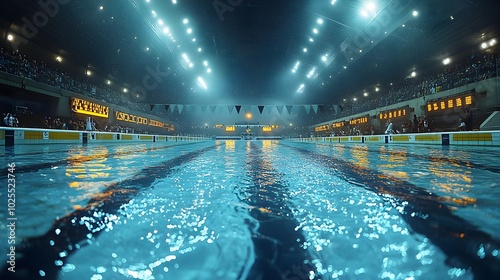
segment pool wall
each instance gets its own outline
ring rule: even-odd
[[[318,142],[343,143],[392,144],[423,144],[449,146],[500,146],[500,131],[475,131],[471,132],[454,132],[432,133],[408,134],[378,135],[356,136],[324,137],[301,138],[293,139],[293,141],[304,142],[309,142],[313,143]]]
[[[144,142],[188,142],[209,140],[210,138],[186,136],[147,135],[143,134],[132,134],[107,132],[85,131],[56,130],[50,129],[40,129],[12,128],[2,127],[0,130],[0,146],[5,146],[41,144],[64,144],[109,143],[121,143]]]

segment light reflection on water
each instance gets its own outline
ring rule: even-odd
[[[382,145],[378,146],[365,145],[369,151],[367,157],[371,168],[391,177],[404,180],[435,193],[441,197],[441,201],[449,206],[460,215],[466,217],[487,232],[493,235],[500,231],[500,223],[496,222],[500,217],[500,207],[495,198],[500,196],[500,188],[496,188],[497,184],[495,179],[498,171],[489,171],[487,167],[491,166],[494,170],[498,170],[500,166],[497,162],[495,156],[496,150],[487,151],[488,147],[469,147],[447,148],[428,146],[393,146]],[[337,144],[331,145],[317,144],[317,150],[328,155],[341,158],[362,167],[367,167],[359,163],[360,159],[353,159],[360,154],[356,145],[343,145]],[[331,153],[327,152],[325,146],[329,146]],[[338,151],[347,151],[342,153]]]
[[[229,153],[219,149],[194,162],[188,163],[169,177],[156,181],[150,189],[125,205],[120,210],[121,218],[110,234],[103,235],[100,239],[100,244],[116,244],[112,248],[106,247],[105,253],[96,246],[88,248],[86,253],[72,257],[71,262],[78,265],[70,272],[62,273],[63,279],[73,279],[74,275],[92,277],[97,271],[88,270],[96,261],[104,267],[98,274],[101,278],[116,277],[117,273],[123,276],[141,279],[230,279],[236,279],[252,257],[252,248],[250,232],[247,224],[253,220],[248,214],[249,208],[232,192],[244,174],[244,166],[245,162],[241,160],[242,152],[236,153],[231,149]],[[85,258],[87,254],[96,256],[97,260]],[[219,164],[220,155],[224,157],[224,164]]]
[[[401,217],[402,206],[395,203],[386,203],[393,198],[388,194],[371,192],[336,175],[324,167],[274,141],[216,141],[221,145],[208,154],[179,168],[171,176],[155,181],[153,185],[121,208],[117,215],[109,216],[105,234],[70,258],[61,275],[63,279],[102,277],[106,279],[119,276],[141,279],[237,279],[241,271],[247,271],[253,257],[252,233],[260,226],[248,212],[256,209],[274,219],[289,214],[273,207],[250,206],[244,200],[252,197],[252,193],[236,193],[235,189],[255,184],[246,172],[249,157],[255,150],[252,143],[262,150],[258,180],[260,186],[255,192],[265,201],[272,204],[272,197],[281,196],[298,222],[297,230],[303,230],[307,235],[306,240],[298,240],[302,249],[311,252],[316,270],[325,275],[325,279],[374,279],[451,278],[450,274],[469,280],[470,273],[445,265],[445,257],[427,238],[414,234]],[[486,200],[479,191],[490,184],[484,171],[474,169],[472,162],[473,155],[465,151],[444,151],[439,149],[354,145],[318,145],[307,146],[320,153],[348,161],[361,171],[371,169],[381,172],[380,177],[405,180],[439,195],[444,203],[454,207],[454,211],[474,222],[487,222],[485,230],[497,235],[499,226],[498,203],[486,209],[482,208]],[[106,186],[135,174],[144,167],[152,165],[183,153],[181,148],[148,150],[149,146],[110,148],[100,147],[95,149],[68,151],[68,165],[36,176],[49,175],[59,179],[52,185],[36,183],[39,177],[32,180],[34,188],[21,189],[21,195],[26,198],[20,215],[29,220],[42,209],[52,209],[52,214],[34,223],[32,229],[19,231],[20,235],[40,234],[56,215],[63,216],[75,208],[83,208],[91,197],[107,198]],[[287,192],[273,187],[278,177],[286,187]],[[24,186],[33,174],[22,174],[20,180]],[[47,191],[60,195],[58,201],[50,200]],[[61,182],[69,186],[61,189]]]

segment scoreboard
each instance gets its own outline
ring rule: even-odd
[[[400,108],[402,109],[397,109],[383,112],[379,113],[379,120],[395,119],[405,117],[407,116],[409,108]]]
[[[466,96],[453,97],[441,100],[432,101],[427,103],[426,106],[426,111],[429,112],[434,112],[447,110],[456,108],[460,108],[472,105],[473,104],[472,95],[464,95]]]

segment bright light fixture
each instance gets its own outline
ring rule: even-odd
[[[197,79],[200,84],[204,89],[208,89],[208,88],[203,78],[202,77],[198,77]]]
[[[363,17],[375,16],[377,11],[377,5],[374,3],[376,2],[369,2],[364,5],[360,12]]]
[[[414,70],[411,74],[412,79],[413,78],[417,76],[417,74]]]
[[[186,24],[189,22],[187,18],[185,18],[184,20],[183,18],[183,23]]]
[[[419,15],[419,12],[415,10],[412,12],[412,14],[415,18],[416,17]]]
[[[323,22],[323,19],[319,18],[317,21],[318,24],[323,24],[324,20]]]
[[[164,23],[163,20],[159,19],[158,22],[158,23],[161,27]]]
[[[447,65],[451,63],[451,59],[449,58],[445,58],[446,59],[443,59],[442,63],[444,64],[442,65]]]
[[[298,93],[304,92],[303,91],[305,87],[305,85],[303,84],[301,84],[298,89],[297,92]]]
[[[192,28],[188,28],[187,31],[188,34],[191,34],[192,32]]]
[[[313,33],[317,34],[318,33],[318,29],[314,28],[313,31]]]
[[[56,56],[56,61],[61,62],[62,62],[62,57],[58,56]]]
[[[306,47],[305,49],[304,47],[303,52],[307,52],[308,51]]]
[[[127,93],[128,91],[127,87],[126,89],[125,87],[123,90],[124,93]]]
[[[7,39],[9,41],[13,41],[14,40],[14,36],[12,34],[8,34]]]
[[[164,34],[169,34],[170,32],[170,31],[169,27],[164,27],[163,30]]]

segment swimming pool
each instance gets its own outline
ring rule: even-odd
[[[317,143],[311,144],[284,141],[207,141],[172,146],[165,143],[108,146],[80,145],[19,146],[2,150],[2,167],[13,161],[16,165],[16,274],[3,269],[1,277],[26,279],[347,279],[491,279],[500,275],[500,202],[498,150],[490,147],[400,146]],[[8,226],[2,222],[2,262],[8,261]],[[8,215],[7,206],[0,208],[0,220],[7,221]],[[7,167],[0,176],[6,181]],[[6,201],[6,192],[2,192],[2,201]]]

